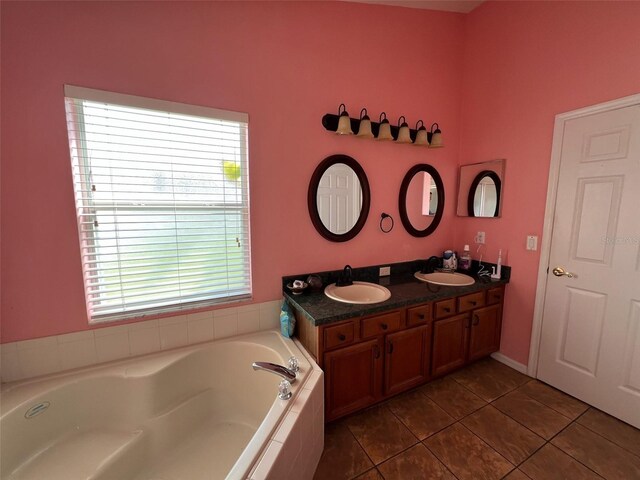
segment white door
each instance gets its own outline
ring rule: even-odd
[[[358,178],[354,171],[347,165],[339,163],[331,166],[323,175],[320,181],[317,192],[317,203],[319,215],[325,227],[335,234],[343,234],[352,229],[359,217],[362,200],[361,190]]]
[[[538,369],[540,379],[609,413],[640,428],[640,104],[566,120],[561,147],[560,166],[542,325]],[[556,276],[562,273],[556,267],[564,269],[569,275]]]

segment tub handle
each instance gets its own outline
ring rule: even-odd
[[[299,364],[297,357],[293,355],[294,356],[289,357],[287,365],[289,369],[290,370],[297,373],[300,369]]]
[[[292,395],[292,391],[291,384],[289,381],[283,379],[280,383],[278,389],[278,398],[282,400],[286,400],[290,399]]]

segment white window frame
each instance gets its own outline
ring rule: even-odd
[[[143,317],[162,313],[189,310],[209,305],[232,303],[252,298],[251,260],[249,208],[248,141],[248,114],[186,104],[80,87],[65,85],[64,92],[66,101],[88,101],[212,119],[233,122],[243,125],[247,132],[242,143],[242,158],[241,169],[243,173],[241,202],[242,234],[238,241],[238,247],[242,241],[246,260],[244,269],[248,288],[241,293],[222,295],[218,292],[205,299],[190,301],[189,296],[180,297],[178,301],[161,305],[141,306],[134,304],[117,311],[102,313],[100,308],[95,308],[100,299],[96,293],[95,274],[92,278],[90,273],[98,271],[98,263],[95,259],[91,262],[91,255],[95,250],[95,228],[86,219],[97,218],[96,213],[103,209],[113,211],[123,207],[122,203],[95,201],[85,194],[90,182],[89,161],[86,157],[87,147],[83,136],[84,124],[84,117],[67,111],[67,120],[69,125],[70,149],[74,151],[72,144],[76,144],[77,155],[70,154],[75,171],[83,172],[79,175],[83,180],[74,179],[74,189],[76,197],[76,206],[84,279],[86,305],[90,324]],[[201,201],[190,202],[186,201],[170,201],[163,205],[162,202],[140,205],[129,204],[124,207],[128,210],[150,211],[168,206],[173,212],[200,209],[230,211],[239,207],[229,207],[227,203],[220,205],[205,204]],[[78,138],[71,140],[71,125],[75,125]]]

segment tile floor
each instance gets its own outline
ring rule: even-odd
[[[401,480],[423,479],[498,480],[607,479],[611,480],[640,479],[640,431],[538,381],[524,375],[492,359],[485,359],[457,372],[389,400],[379,405],[327,425],[325,432],[325,448],[314,479]]]

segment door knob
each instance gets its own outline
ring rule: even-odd
[[[569,278],[573,278],[575,275],[570,272],[566,271],[563,267],[559,266],[556,266],[552,271],[554,275],[559,277],[563,276],[567,276]]]

